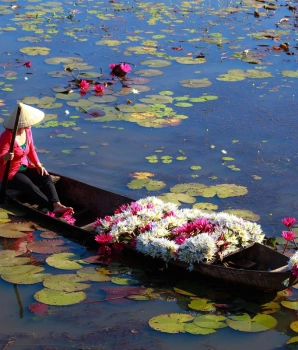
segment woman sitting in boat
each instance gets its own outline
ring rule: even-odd
[[[44,112],[19,102],[19,105],[4,122],[5,131],[0,135],[0,181],[2,181],[6,169],[7,161],[11,161],[8,176],[8,181],[7,186],[11,189],[19,190],[29,195],[37,205],[53,212],[56,216],[60,216],[67,212],[73,215],[73,208],[65,206],[61,204],[54,184],[50,175],[40,162],[35,150],[32,135],[31,126],[41,121],[44,117]],[[17,114],[19,106],[21,108],[19,118],[15,141],[13,148],[13,152],[9,152],[11,142]]]

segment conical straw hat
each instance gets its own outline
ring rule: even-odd
[[[11,114],[4,122],[3,126],[7,129],[13,129],[14,127],[15,122],[18,109],[18,106],[20,106],[21,110],[18,124],[18,128],[24,128],[29,127],[40,122],[44,117],[46,115],[41,110],[34,108],[23,103],[19,103],[18,105]]]

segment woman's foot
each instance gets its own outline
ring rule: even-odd
[[[74,213],[74,211],[72,207],[67,207],[63,205],[59,202],[53,204],[53,212],[57,217],[61,216],[67,212],[68,213],[71,215],[75,214]]]

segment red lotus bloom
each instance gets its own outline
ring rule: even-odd
[[[98,250],[98,254],[101,255],[110,255],[111,253],[111,248],[106,245],[102,245]]]
[[[295,239],[295,233],[294,233],[290,231],[284,231],[282,232],[282,236],[286,241],[290,241]]]
[[[94,89],[96,93],[100,94],[104,94],[105,88],[104,90],[104,86],[97,84],[95,84],[93,88]]]
[[[45,304],[39,303],[34,303],[28,306],[28,307],[30,311],[34,313],[34,314],[38,316],[42,316],[45,315],[49,308],[49,306]]]
[[[112,249],[122,252],[121,251],[124,249],[121,243],[116,242],[116,244],[115,242],[112,246]]]
[[[178,234],[176,235],[183,234],[189,234],[193,232],[196,228],[194,224],[191,222],[189,223],[187,223],[180,226],[174,229],[173,228],[173,233]]]
[[[110,64],[109,66],[112,70],[110,74],[111,76],[124,77],[125,77],[126,74],[131,71],[131,69],[130,65],[125,63],[120,63],[122,64]]]
[[[144,226],[141,228],[141,232],[143,233],[150,230],[152,227],[152,223],[150,223],[152,222],[148,223]]]
[[[298,277],[298,265],[296,264],[294,264],[291,271],[294,276]]]
[[[283,224],[289,228],[296,222],[296,219],[292,217],[287,217],[281,220]]]
[[[80,85],[80,89],[87,90],[89,86],[89,83],[85,80],[81,80],[79,87]]]
[[[55,213],[49,211],[47,212],[46,213],[47,216],[54,217],[55,219],[55,216],[56,218]]]
[[[170,211],[166,213],[162,216],[163,219],[170,216],[175,216],[175,215],[174,211]]]
[[[100,234],[96,236],[95,235],[95,240],[100,244],[104,245],[108,245],[108,244],[112,243],[113,239],[113,235],[109,234]]]
[[[22,65],[25,66],[27,68],[31,68],[31,62],[29,61],[26,62]]]
[[[70,211],[66,211],[61,217],[62,218],[66,221],[71,225],[75,225],[74,224],[76,220],[70,213]]]
[[[102,224],[102,223],[101,219],[99,219],[97,218],[95,222],[93,222],[92,226],[95,227],[101,226]]]

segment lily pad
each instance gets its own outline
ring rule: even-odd
[[[181,85],[185,87],[196,88],[200,88],[207,87],[213,84],[207,79],[209,78],[204,78],[202,79],[192,79],[180,80]]]
[[[68,293],[60,291],[57,291],[46,288],[45,288],[40,291],[34,294],[34,298],[38,301],[45,304],[49,305],[62,306],[76,304],[81,302],[86,299],[86,295],[83,291],[78,292]]]
[[[48,55],[50,51],[50,48],[44,47],[40,47],[37,46],[33,47],[24,47],[20,49],[20,52],[24,53],[30,56],[43,55]]]
[[[54,254],[46,259],[47,264],[58,269],[73,270],[79,269],[83,267],[83,266],[79,264],[83,262],[78,256],[73,253],[57,253],[59,254]]]
[[[217,210],[218,208],[218,206],[214,204],[210,203],[202,202],[198,203],[197,203],[193,205],[193,208],[196,209],[207,210],[209,211],[213,210]]]
[[[29,273],[36,273],[40,272],[44,270],[44,268],[32,265],[22,265],[18,266],[12,266],[0,267],[0,274],[3,275],[21,275]]]
[[[296,310],[297,312],[298,308],[298,301],[283,301],[282,300],[281,305],[287,308],[292,310]]]
[[[154,59],[150,60],[145,60],[140,62],[141,65],[146,65],[153,68],[159,68],[168,66],[172,64],[170,61]]]
[[[48,64],[58,64],[62,63],[65,64],[69,64],[78,62],[82,62],[83,60],[82,58],[76,57],[63,57],[57,56],[59,57],[54,57],[45,59],[44,62]]]
[[[22,284],[26,285],[39,283],[43,281],[44,279],[50,275],[51,274],[45,273],[25,273],[27,274],[15,275],[1,275],[1,278],[6,281],[15,284]]]
[[[60,247],[65,243],[63,240],[55,239],[56,240],[50,239],[52,240],[44,240],[31,243],[30,242],[27,246],[28,250],[32,251],[33,252],[45,254],[59,253],[68,250],[68,247]]]
[[[173,313],[171,314],[164,314],[154,317],[149,320],[149,326],[154,329],[162,332],[169,333],[185,333],[185,323],[193,320],[194,318],[193,316],[186,314]]]
[[[44,279],[43,283],[44,287],[54,290],[65,292],[72,292],[81,291],[86,289],[90,287],[90,284],[82,283],[86,280],[82,278],[75,274],[57,274],[59,275],[50,276],[45,279]]]
[[[146,77],[153,77],[162,75],[163,73],[162,71],[155,69],[147,69],[143,70],[138,70],[134,71],[134,74],[141,75],[139,76]]]
[[[245,332],[259,332],[266,331],[273,328],[277,325],[277,320],[271,316],[263,314],[259,314],[252,318],[247,314],[242,314],[240,315],[233,315],[229,316],[226,320],[227,325],[233,329]]]
[[[23,265],[28,263],[32,260],[30,258],[26,257],[19,257],[19,255],[22,255],[22,252],[18,252],[14,250],[3,250],[1,251],[0,252],[0,266],[4,267],[5,266],[12,266]]]
[[[188,304],[189,308],[199,311],[215,311],[216,309],[214,305],[210,300],[203,298],[192,298],[191,302]]]
[[[88,280],[96,282],[106,282],[111,280],[111,279],[103,270],[92,267],[85,267],[87,268],[83,268],[77,271],[77,275],[86,280]]]
[[[233,209],[229,209],[231,210],[226,210],[222,211],[225,212],[229,214],[235,215],[242,218],[246,220],[255,221],[255,222],[259,220],[260,220],[260,216],[257,214],[256,214],[249,210]]]
[[[126,278],[115,277],[111,278],[111,282],[112,282],[119,285],[135,285],[139,283],[138,281],[130,278]]]

